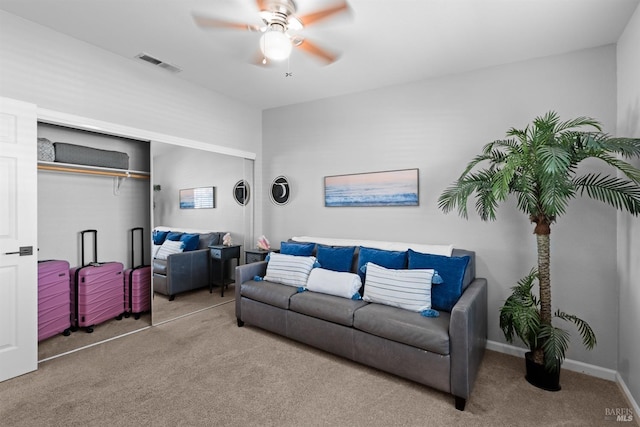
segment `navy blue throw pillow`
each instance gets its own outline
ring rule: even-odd
[[[161,245],[165,240],[169,232],[167,231],[154,230],[153,235],[153,243],[156,245]]]
[[[355,251],[355,247],[335,247],[320,245],[318,245],[317,254],[317,259],[322,268],[340,272],[351,272],[353,257]]]
[[[360,246],[358,264],[358,273],[365,284],[365,272],[362,271],[364,266],[369,262],[371,262],[385,268],[394,269],[405,269],[407,266],[407,251],[392,251],[370,248]]]
[[[281,254],[299,256],[312,256],[315,248],[315,243],[303,243],[285,242],[281,242],[280,252]]]
[[[180,241],[184,242],[184,247],[183,252],[192,251],[198,249],[199,245],[200,235],[198,234],[189,234],[185,233],[180,237]]]
[[[450,312],[462,294],[463,288],[463,281],[466,269],[470,260],[470,256],[456,257],[450,257],[438,255],[421,253],[409,249],[408,254],[408,269],[435,269],[442,278],[443,282],[439,284],[434,284],[431,289],[431,298],[432,308]]]
[[[175,241],[180,241],[181,236],[185,233],[179,232],[169,232],[167,236],[166,235],[166,240]]]

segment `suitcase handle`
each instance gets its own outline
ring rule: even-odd
[[[144,231],[143,227],[135,227],[131,229],[131,269],[145,265],[144,264]],[[137,267],[135,264],[135,249],[134,251],[135,243],[135,232],[140,230],[140,244],[141,262]]]
[[[93,262],[96,263],[98,262],[97,251],[97,230],[93,229],[86,230],[80,231],[81,235],[81,265],[83,266],[88,265],[85,262],[85,234],[93,234],[94,238],[93,241],[94,245],[93,250]]]

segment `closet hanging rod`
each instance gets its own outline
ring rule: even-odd
[[[122,172],[117,171],[103,170],[91,169],[79,167],[78,168],[52,165],[48,164],[38,164],[38,169],[52,171],[77,173],[106,176],[114,177],[144,179],[149,179],[149,175],[143,173],[137,172],[122,171]]]

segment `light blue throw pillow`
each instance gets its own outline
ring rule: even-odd
[[[432,269],[388,269],[370,262],[367,266],[367,272],[363,300],[369,302],[379,303],[421,313],[431,309],[431,298],[432,278],[436,272]]]

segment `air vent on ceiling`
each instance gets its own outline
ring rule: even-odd
[[[174,73],[178,73],[182,70],[176,66],[163,61],[145,53],[141,53],[135,56],[144,61]]]

